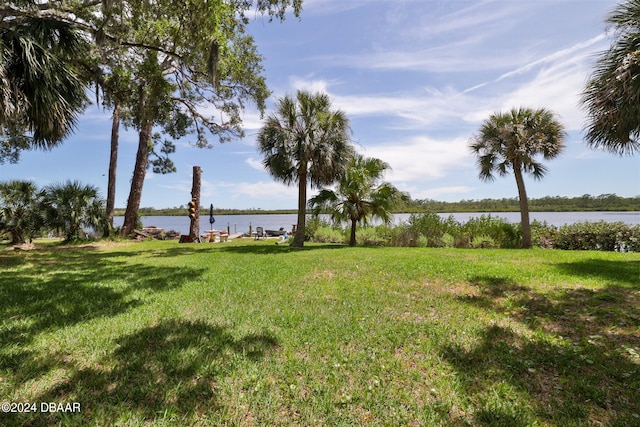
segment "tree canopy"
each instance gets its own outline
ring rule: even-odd
[[[288,9],[298,16],[303,0],[191,0],[187,2],[126,0],[116,2],[107,0],[87,0],[29,1],[7,2],[0,6],[0,31],[11,34],[23,28],[32,29],[34,20],[50,22],[80,34],[91,50],[73,55],[69,49],[63,51],[82,72],[82,76],[92,80],[104,95],[105,105],[118,107],[123,123],[139,131],[139,145],[123,231],[130,231],[137,215],[146,168],[152,165],[154,172],[164,173],[176,170],[169,156],[175,149],[174,140],[194,134],[193,144],[200,147],[211,147],[210,135],[224,142],[242,135],[241,112],[247,103],[253,103],[263,112],[268,94],[260,56],[253,39],[245,30],[251,13],[267,14],[271,19],[284,19]],[[0,152],[13,161],[20,149],[32,147],[23,140],[0,144]],[[13,114],[19,118],[10,123],[4,114],[0,119],[3,129],[9,129],[8,125],[25,119],[25,114]],[[3,78],[0,90],[11,88],[9,79]],[[18,104],[10,99],[3,107],[16,109]],[[59,70],[61,75],[70,76],[70,70]],[[26,95],[27,102],[32,104],[33,99]],[[82,96],[73,99],[83,100]]]
[[[594,70],[587,83],[582,96],[582,102],[587,114],[586,142],[593,148],[601,148],[619,155],[632,155],[640,152],[640,0],[628,0],[617,5],[606,21],[613,31],[614,39],[609,49],[601,53],[596,62]]]
[[[258,148],[264,157],[263,163],[267,171],[276,179],[288,185],[298,184],[298,219],[296,233],[291,246],[298,247],[303,246],[305,237],[305,225],[308,183],[313,188],[331,184],[339,180],[346,171],[350,160],[354,153],[350,137],[350,127],[349,120],[343,111],[333,109],[330,98],[324,93],[312,93],[305,91],[298,91],[296,97],[286,96],[278,100],[276,111],[267,117],[258,135]]]
[[[90,45],[73,24],[48,15],[7,16],[5,10],[0,20],[0,163],[17,161],[21,150],[36,148],[47,149],[54,147],[72,132],[87,102],[85,92],[88,86],[88,76],[79,64],[88,58]],[[11,4],[0,7],[0,10],[10,8]]]
[[[480,171],[479,176],[482,180],[491,181],[495,179],[495,172],[502,176],[512,172],[516,180],[520,205],[523,238],[522,245],[527,248],[532,246],[528,202],[523,176],[523,172],[529,174],[536,179],[541,179],[547,171],[546,166],[542,164],[538,158],[551,159],[559,155],[564,149],[564,139],[566,135],[563,126],[555,117],[554,113],[546,109],[514,108],[507,112],[494,113],[484,121],[478,132],[472,139],[470,143],[471,150],[477,157],[477,163]]]
[[[313,209],[315,214],[324,213],[329,213],[334,223],[348,222],[351,226],[349,246],[356,246],[356,228],[358,224],[367,225],[373,218],[378,218],[388,224],[391,220],[391,211],[400,200],[409,200],[408,194],[402,193],[394,186],[386,182],[379,183],[390,166],[385,162],[376,158],[367,158],[359,154],[355,154],[349,163],[347,171],[339,180],[336,190],[324,189],[316,196],[309,200],[309,206]]]

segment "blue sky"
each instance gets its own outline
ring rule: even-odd
[[[365,155],[384,159],[393,169],[385,178],[416,199],[452,200],[517,197],[516,186],[512,175],[489,183],[480,181],[474,159],[467,148],[469,140],[491,113],[520,106],[549,108],[557,113],[569,132],[564,155],[547,163],[549,172],[543,181],[526,180],[529,197],[597,195],[607,193],[629,196],[640,195],[640,159],[613,155],[587,148],[583,141],[585,118],[579,106],[579,96],[597,54],[609,46],[604,20],[617,2],[604,0],[499,0],[495,1],[429,0],[305,0],[301,19],[290,16],[281,24],[256,16],[249,27],[264,58],[266,80],[273,94],[268,102],[268,115],[276,99],[299,89],[328,92],[335,108],[345,111],[350,118],[357,149]],[[192,165],[203,167],[202,205],[212,203],[219,208],[296,208],[297,189],[277,183],[264,171],[254,143],[261,121],[257,112],[251,108],[244,114],[246,138],[207,149],[192,148],[187,141],[180,141],[173,159],[179,172],[167,175],[146,174],[141,206],[161,208],[185,205],[190,198]],[[0,166],[0,180],[29,179],[41,186],[74,178],[98,186],[106,196],[111,112],[93,106],[85,112],[74,135],[53,151],[24,153],[19,164]],[[126,206],[137,143],[137,134],[121,130],[116,207]]]

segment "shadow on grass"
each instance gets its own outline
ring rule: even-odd
[[[608,282],[613,282],[627,286],[636,290],[640,290],[640,261],[627,260],[629,261],[593,259],[586,259],[573,262],[553,264],[555,267],[568,274],[590,278],[596,277]]]
[[[510,292],[527,290],[527,288],[517,284],[512,279],[507,277],[485,276],[475,276],[469,279],[470,283],[478,287],[484,296],[501,297]]]
[[[287,244],[277,245],[273,242],[261,243],[257,241],[255,245],[230,246],[221,246],[218,250],[222,252],[227,252],[241,254],[266,255],[282,253],[290,253],[311,251],[318,250],[328,250],[341,249],[345,247],[344,245],[326,244],[316,244],[306,245],[301,248],[294,248]]]
[[[158,266],[147,264],[137,264],[125,261],[132,253],[104,252],[71,249],[66,251],[40,251],[27,254],[0,254],[0,265],[23,266],[0,276],[0,311],[3,321],[0,330],[0,371],[10,373],[12,383],[19,384],[40,376],[51,368],[50,360],[35,360],[28,346],[40,334],[101,317],[115,316],[142,304],[146,293],[160,292],[181,286],[185,281],[201,275],[205,270],[186,267]]]
[[[302,248],[293,248],[287,244],[275,244],[276,240],[272,240],[266,241],[262,240],[256,241],[242,242],[242,244],[236,244],[232,242],[224,243],[177,244],[161,249],[155,249],[148,252],[154,256],[170,258],[176,256],[207,253],[229,253],[249,255],[269,255],[294,252],[301,252],[315,250],[327,250],[345,248],[345,245],[333,244],[316,244],[306,245]]]
[[[525,333],[504,325],[492,325],[485,328],[477,342],[470,346],[452,343],[442,349],[443,355],[454,367],[473,407],[474,423],[478,425],[502,425],[507,426],[530,425],[541,419],[554,425],[573,425],[592,424],[618,426],[638,425],[640,421],[640,400],[636,397],[640,386],[640,336],[637,331],[640,324],[640,299],[636,292],[624,286],[610,285],[597,290],[579,288],[565,289],[547,294],[539,294],[504,277],[473,277],[469,281],[480,289],[480,295],[460,297],[464,302],[508,316],[511,320],[527,327],[529,332]]]
[[[217,391],[219,383],[233,374],[239,363],[259,360],[269,351],[277,346],[277,339],[267,334],[250,334],[237,339],[224,328],[199,321],[192,322],[171,319],[119,338],[113,351],[90,367],[75,364],[68,379],[41,394],[37,400],[45,402],[81,402],[82,412],[63,419],[61,414],[36,414],[23,420],[29,425],[48,426],[64,421],[64,425],[94,425],[149,424],[160,421],[174,425],[191,425],[200,415],[209,420],[217,419],[216,413],[232,402],[222,401]]]

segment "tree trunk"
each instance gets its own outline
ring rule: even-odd
[[[530,230],[529,214],[528,201],[523,178],[521,166],[519,162],[514,162],[514,175],[516,180],[518,191],[521,217],[522,237],[522,248],[531,248],[532,244],[531,229]]]
[[[133,232],[136,226],[141,199],[142,190],[148,163],[149,152],[151,141],[151,135],[153,124],[153,120],[147,120],[143,126],[139,133],[139,143],[129,196],[125,213],[124,223],[121,231],[121,235],[126,236]]]
[[[200,195],[201,193],[201,168],[198,166],[193,166],[192,191],[192,199],[195,203],[195,217],[190,220],[190,225],[189,234],[191,242],[195,242],[198,241],[200,235],[199,228]]]
[[[13,230],[9,233],[11,233],[12,240],[11,243],[12,245],[16,245],[25,243],[24,234],[20,231]]]
[[[298,183],[299,187],[298,204],[298,215],[296,232],[293,241],[290,246],[293,247],[303,247],[304,245],[306,229],[306,206],[307,178],[306,165],[301,165],[301,170],[304,171],[300,173]]]
[[[110,235],[113,228],[113,220],[115,204],[116,178],[117,161],[118,153],[119,131],[119,126],[120,122],[119,113],[120,107],[116,103],[113,113],[111,136],[110,158],[108,176],[108,185],[106,205],[108,224],[104,231],[104,236],[107,237]]]
[[[349,246],[353,247],[356,246],[356,234],[357,220],[353,219],[351,219],[352,224],[351,225],[350,237]]]

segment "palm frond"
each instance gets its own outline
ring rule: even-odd
[[[521,164],[523,171],[532,173],[537,180],[541,178],[547,170],[535,159],[539,156],[548,159],[556,157],[563,151],[566,134],[562,125],[551,111],[543,108],[534,110],[529,108],[519,107],[512,109],[505,113],[494,113],[482,124],[478,133],[471,140],[469,146],[471,150],[477,157],[477,163],[480,170],[479,177],[484,180],[490,181],[494,179],[495,171],[501,176],[507,175],[512,170],[516,161]]]
[[[586,141],[589,146],[595,149],[602,149],[618,155],[632,155],[640,153],[640,0],[628,0],[619,4],[608,17],[607,22],[615,31],[615,37],[610,48],[598,57],[593,72],[588,81],[582,94],[581,102],[587,114]]]

